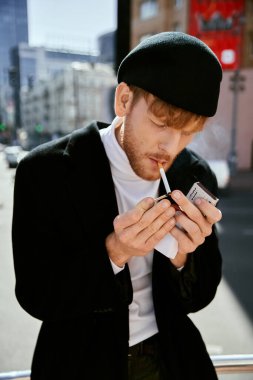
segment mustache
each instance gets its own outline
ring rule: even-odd
[[[170,162],[175,159],[169,155],[155,154],[149,154],[149,158],[150,157],[158,161],[165,162],[163,161]]]

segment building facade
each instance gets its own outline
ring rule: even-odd
[[[195,35],[203,40],[205,39],[209,46],[215,51],[215,49],[219,50],[224,43],[232,46],[238,39],[238,44],[235,48],[240,56],[240,68],[244,68],[253,67],[253,0],[233,0],[235,1],[217,0],[213,1],[207,0],[131,0],[131,30],[130,47],[132,48],[138,44],[143,38],[153,34],[169,30],[186,32]],[[216,46],[210,46],[212,42]],[[221,57],[216,53],[222,62]],[[230,58],[227,54],[226,59]]]
[[[15,124],[17,129],[22,127],[22,121],[20,109],[20,93],[27,88],[31,88],[39,83],[49,80],[60,72],[72,62],[78,61],[79,62],[86,62],[95,63],[97,60],[97,56],[69,51],[64,51],[42,47],[32,47],[24,43],[22,43],[11,50],[11,62],[12,66],[15,70],[15,85],[13,89],[15,104]]]
[[[131,32],[130,45],[132,49],[135,46],[143,39],[150,35],[170,30],[173,30],[186,32],[188,25],[188,1],[180,0],[182,1],[160,0],[132,0],[131,5]]]
[[[114,65],[115,59],[115,37],[116,31],[112,31],[99,36],[98,41],[99,52],[99,56],[98,58],[99,62]]]
[[[73,62],[48,81],[38,83],[32,88],[24,87],[21,93],[21,106],[23,125],[22,132],[26,139],[23,143],[28,149],[43,142],[69,133],[76,129],[84,126],[93,120],[98,120],[110,122],[114,116],[113,109],[113,95],[116,84],[116,79],[112,68],[106,64]]]
[[[14,109],[12,93],[12,88],[16,85],[15,80],[15,68],[12,67],[11,61],[10,52],[13,47],[22,42],[28,42],[27,4],[27,0],[1,0],[0,3],[0,77],[0,122],[9,125],[14,124]]]

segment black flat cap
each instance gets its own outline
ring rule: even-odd
[[[199,39],[184,33],[178,32],[164,32],[152,36],[144,40],[138,45],[124,58],[119,67],[118,74],[118,83],[125,82],[130,85],[134,85],[141,88],[163,100],[171,104],[197,114],[210,117],[216,113],[222,76],[222,69],[219,61],[211,49]]]

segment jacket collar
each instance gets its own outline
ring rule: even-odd
[[[92,229],[94,223],[98,229],[99,223],[103,225],[105,235],[112,231],[112,225],[108,226],[108,220],[112,221],[118,213],[113,181],[111,174],[110,165],[100,138],[99,129],[109,126],[107,124],[94,122],[87,126],[75,131],[70,135],[68,143],[63,154],[68,157],[71,165],[67,185],[77,212],[87,227],[87,208],[92,210],[92,205],[96,203],[96,213],[94,210],[94,215],[89,210],[89,216],[92,215],[89,222],[89,227]]]

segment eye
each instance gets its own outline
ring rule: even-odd
[[[152,123],[156,126],[160,128],[166,128],[166,124],[162,123],[161,122],[152,120]]]
[[[151,116],[149,113],[148,117],[151,122],[155,127],[162,128],[166,128],[167,126],[167,125],[164,121],[164,120],[154,116],[154,115],[151,114]]]

